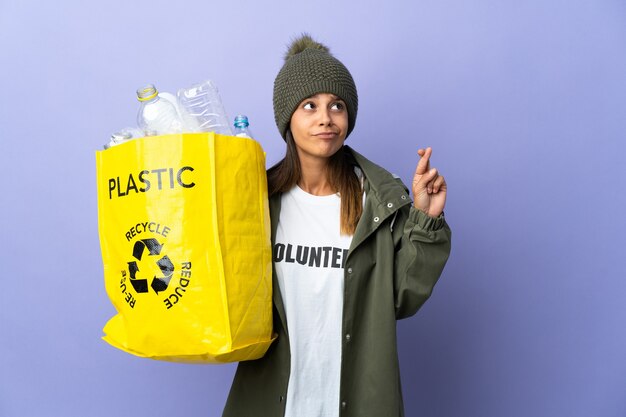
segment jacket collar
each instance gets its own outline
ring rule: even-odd
[[[352,149],[346,146],[347,150],[351,153],[354,158],[355,163],[359,166],[363,173],[365,178],[364,183],[364,190],[367,196],[361,217],[351,243],[350,252],[362,243],[384,223],[387,218],[394,216],[401,207],[411,204],[411,200],[408,194],[408,191],[399,178],[394,176],[384,169],[370,161]],[[390,225],[393,228],[393,219]]]
[[[361,168],[368,183],[368,192],[374,193],[380,202],[391,202],[399,199],[400,206],[404,205],[409,198],[407,189],[401,181],[399,177],[393,175],[383,168],[375,164],[348,146],[346,144],[345,148],[353,157],[357,165]],[[405,198],[401,198],[404,194]]]

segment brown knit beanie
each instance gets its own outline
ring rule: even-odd
[[[286,133],[289,128],[291,118],[300,102],[306,98],[319,93],[330,93],[339,97],[346,103],[348,114],[348,136],[353,129],[355,124],[358,107],[358,98],[355,83],[348,69],[337,59],[331,55],[327,47],[315,41],[306,33],[292,42],[285,56],[285,62],[274,81],[273,101],[275,120],[281,136],[286,140]]]

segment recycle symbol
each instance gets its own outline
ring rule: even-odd
[[[148,285],[148,277],[145,275],[153,275],[150,286],[154,290],[156,294],[167,289],[175,268],[169,257],[165,255],[156,261],[157,270],[154,266],[145,262],[141,263],[143,271],[140,271],[138,263],[144,256],[147,248],[149,259],[156,259],[151,257],[156,257],[160,256],[163,245],[159,243],[155,238],[136,240],[133,250],[133,256],[136,260],[128,263],[131,284],[137,293],[145,293],[149,292]]]

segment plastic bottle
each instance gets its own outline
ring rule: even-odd
[[[239,115],[235,117],[234,124],[235,129],[234,130],[233,135],[238,137],[242,137],[253,138],[252,134],[249,128],[249,123],[247,115]]]
[[[167,92],[159,92],[158,94],[160,98],[170,102],[174,105],[181,121],[183,122],[183,131],[192,131],[189,127],[188,128],[184,119],[184,112],[182,108],[180,103],[175,95]]]
[[[180,89],[177,94],[178,99],[182,110],[184,123],[191,131],[204,132],[212,131],[219,134],[232,135],[228,117],[225,111],[217,88],[212,81],[208,80],[187,88]]]
[[[139,126],[144,132],[146,136],[160,135],[176,133],[181,133],[183,130],[183,123],[173,103],[159,96],[158,92],[154,85],[150,84],[137,90],[137,97],[141,104],[137,117],[137,121]]]
[[[105,150],[110,148],[110,147],[118,145],[128,140],[132,139],[132,135],[130,133],[126,132],[116,132],[112,134],[110,139],[108,143],[104,144],[104,148]]]
[[[104,149],[108,149],[113,146],[115,146],[132,139],[137,138],[144,136],[144,132],[136,128],[126,127],[112,134],[109,142],[104,145]]]

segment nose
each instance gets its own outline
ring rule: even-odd
[[[320,109],[319,114],[319,125],[322,126],[328,126],[332,125],[332,120],[330,112],[331,111],[327,108],[324,107]]]

